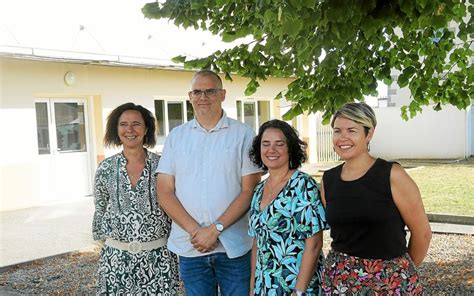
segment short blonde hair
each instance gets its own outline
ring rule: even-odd
[[[374,110],[370,106],[363,102],[351,102],[347,103],[338,110],[336,112],[333,116],[331,123],[331,127],[334,128],[334,123],[337,118],[340,117],[346,118],[360,124],[364,127],[366,134],[367,134],[369,129],[372,129],[376,127],[377,122]]]

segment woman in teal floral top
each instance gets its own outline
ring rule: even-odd
[[[251,289],[254,295],[319,295],[321,291],[320,284],[323,264],[322,243],[322,231],[328,228],[325,218],[325,212],[319,196],[319,187],[312,177],[305,173],[297,170],[306,159],[306,143],[300,140],[296,131],[285,122],[278,120],[272,120],[263,124],[254,140],[250,153],[251,158],[256,165],[268,170],[269,177],[258,184],[255,188],[250,211],[249,234],[254,237],[254,243],[252,251],[252,272]]]
[[[95,201],[95,210],[92,230],[94,239],[104,242],[100,255],[97,284],[97,295],[177,295],[179,285],[177,256],[167,250],[166,241],[170,231],[171,220],[157,204],[156,193],[156,180],[154,173],[158,165],[159,156],[143,148],[155,146],[155,121],[152,113],[143,107],[132,103],[126,103],[114,109],[108,118],[104,142],[106,146],[123,146],[123,151],[102,161],[96,172],[94,189]]]

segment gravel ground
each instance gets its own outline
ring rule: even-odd
[[[0,295],[32,295],[89,295],[95,293],[95,276],[98,257],[98,249],[82,252],[35,261],[10,268],[0,274]],[[474,236],[463,235],[434,234],[428,255],[420,268],[422,279],[427,289],[427,295],[474,295]],[[326,232],[324,250],[327,254],[330,241]]]

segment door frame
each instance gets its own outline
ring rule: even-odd
[[[52,147],[57,148],[56,127],[54,112],[55,108],[54,103],[71,103],[73,102],[82,103],[84,107],[84,113],[85,135],[86,144],[87,164],[88,168],[87,173],[87,185],[88,183],[87,194],[84,196],[89,196],[93,195],[93,182],[96,165],[94,156],[95,154],[95,145],[92,144],[93,138],[92,119],[94,117],[89,115],[93,113],[92,104],[89,104],[90,98],[86,96],[56,96],[52,95],[50,96],[43,96],[35,98],[34,103],[46,103],[47,105],[50,149],[50,154],[39,154],[37,149],[37,156],[41,158],[45,158],[47,157],[52,158],[57,155],[58,151]]]

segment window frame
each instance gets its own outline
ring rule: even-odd
[[[257,133],[260,126],[265,122],[274,118],[274,103],[272,99],[261,97],[242,97],[240,98],[236,98],[235,102],[236,114],[237,120],[243,123],[246,123],[244,113],[245,108],[245,104],[253,104],[255,112],[254,116],[255,132]],[[259,103],[261,102],[268,103],[268,111],[269,115],[267,120],[261,121],[259,114],[260,110]],[[238,105],[240,101],[240,106]],[[239,110],[240,107],[240,111]],[[240,116],[239,115],[240,112]]]
[[[193,119],[194,119],[194,115],[192,118],[188,118],[189,108],[191,109],[191,112],[193,112],[191,103],[188,98],[176,97],[171,97],[155,96],[153,99],[154,104],[153,105],[154,110],[152,111],[155,116],[158,124],[162,124],[158,121],[157,110],[156,105],[158,100],[163,102],[162,118],[163,116],[163,130],[164,134],[162,143],[159,139],[157,146],[163,147],[164,143],[164,139],[169,135],[170,131],[169,114],[168,110],[169,108],[169,104],[181,104],[181,109],[183,120],[183,124]],[[159,138],[162,136],[158,135],[156,136]],[[158,127],[157,130],[158,132]]]

